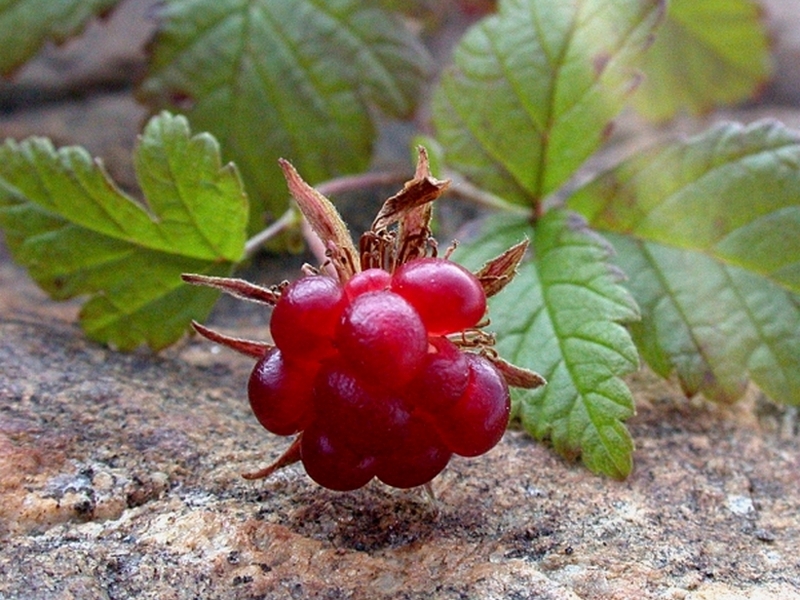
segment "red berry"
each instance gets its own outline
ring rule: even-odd
[[[313,383],[319,364],[300,361],[287,361],[279,349],[273,348],[266,353],[264,357],[257,362],[248,381],[248,395],[251,407],[255,415],[264,428],[278,435],[290,435],[302,430],[310,420],[312,413]]]
[[[392,291],[402,296],[416,308],[430,335],[441,335],[460,331],[476,325],[484,315],[486,308],[486,298],[484,290],[477,278],[463,267],[446,259],[432,258],[423,258],[408,262],[399,267],[392,277]]]
[[[376,291],[363,294],[355,298],[345,310],[336,333],[335,344],[342,356],[350,365],[359,378],[387,389],[398,389],[410,381],[424,360],[428,346],[426,330],[419,316],[412,306],[398,295],[388,291]]]
[[[394,487],[403,488],[415,487],[429,482],[445,468],[451,456],[451,451],[446,447],[430,424],[418,418],[413,418],[407,429],[401,450],[390,454],[378,457],[377,461],[376,475],[383,482]]]
[[[308,475],[319,484],[327,488],[338,491],[347,491],[359,488],[367,484],[374,475],[376,460],[371,457],[362,457],[349,450],[346,446],[329,434],[321,423],[315,423],[303,432],[300,446],[301,460]]]
[[[375,268],[371,268],[356,274],[347,282],[344,288],[346,297],[351,300],[365,293],[375,291],[383,291],[389,289],[391,282],[391,276],[386,270]]]
[[[442,337],[429,338],[429,349],[424,361],[407,394],[409,402],[419,409],[428,413],[438,413],[447,409],[462,397],[466,389],[469,377],[468,363],[464,353],[460,351],[458,347],[447,339]]]
[[[454,453],[468,457],[477,456],[486,452],[498,443],[507,427],[510,411],[510,399],[508,385],[496,367],[485,358],[471,353],[466,353],[470,375],[466,391],[462,397],[445,412],[437,422],[438,430],[444,442]]]
[[[332,343],[335,330],[345,304],[343,290],[335,280],[326,276],[307,276],[291,284],[284,289],[278,302],[274,308],[270,323],[270,328],[274,342],[286,356],[308,360],[320,360],[335,353]]]
[[[405,434],[410,418],[410,413],[400,397],[379,389],[368,389],[343,362],[333,360],[324,364],[316,379],[314,403],[317,418],[326,424],[326,428],[344,442],[349,448],[362,455],[376,455],[397,449]]]

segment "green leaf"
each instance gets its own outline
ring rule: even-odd
[[[369,109],[376,106],[391,116],[404,117],[412,114],[430,68],[430,58],[398,16],[357,0],[170,0],[164,5],[147,77],[139,92],[153,106],[184,110],[194,126],[212,132],[241,170],[251,201],[252,229],[260,229],[265,208],[275,217],[283,212],[289,201],[277,159],[288,158],[311,184],[338,175],[360,171],[368,165],[376,132]]]
[[[216,299],[216,292],[186,286],[179,278],[184,271],[225,276],[243,256],[247,218],[247,201],[234,165],[221,166],[218,144],[208,133],[191,136],[186,119],[165,113],[150,120],[134,152],[138,178],[147,202],[146,206],[129,197],[116,187],[100,165],[81,148],[69,147],[56,150],[48,139],[31,138],[20,143],[8,140],[0,148],[0,222],[13,257],[30,271],[32,278],[56,300],[87,294],[91,297],[81,310],[81,323],[89,337],[123,349],[132,349],[145,342],[157,350],[178,339],[192,318],[203,320]]]
[[[412,18],[423,20],[430,19],[441,13],[443,7],[440,0],[379,0],[375,4],[386,10],[397,12],[404,14]]]
[[[643,321],[631,328],[647,362],[664,377],[675,369],[687,394],[701,392],[721,402],[738,399],[750,377],[775,401],[800,405],[800,145],[800,134],[773,122],[762,122],[746,127],[727,123],[686,141],[657,146],[602,175],[572,197],[568,204],[586,216],[594,228],[607,233],[619,253],[618,263],[630,276],[629,286],[643,310]]]
[[[619,377],[638,368],[638,353],[626,329],[620,323],[638,319],[638,310],[629,293],[618,283],[619,273],[607,263],[610,247],[575,214],[562,210],[551,210],[532,227],[522,217],[496,216],[485,224],[480,239],[458,248],[454,257],[472,268],[527,236],[532,237],[533,260],[523,263],[516,278],[501,292],[490,300],[491,329],[497,333],[499,354],[506,360],[541,373],[549,383],[542,388],[515,393],[515,410],[527,430],[538,439],[549,438],[557,452],[567,457],[579,456],[592,471],[623,479],[631,471],[633,443],[623,421],[634,414],[634,404],[630,391]]]
[[[109,10],[121,0],[0,0],[0,73],[8,74],[36,53],[47,40],[62,42],[79,32],[91,17]]]
[[[647,53],[643,67],[646,77],[633,99],[634,106],[641,114],[655,121],[669,120],[682,109],[694,114],[706,113],[717,105],[735,103],[752,97],[766,84],[772,70],[768,35],[761,21],[762,13],[758,3],[750,0],[671,0],[665,21],[658,31],[654,45]]]
[[[609,134],[611,119],[619,112],[639,78],[634,69],[664,8],[661,0],[583,0],[579,2],[555,2],[551,0],[500,0],[498,14],[487,17],[468,31],[455,50],[454,65],[445,71],[433,98],[433,118],[449,164],[478,184],[518,204],[531,205],[562,185]]]

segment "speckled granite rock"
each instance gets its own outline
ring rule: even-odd
[[[750,404],[725,409],[684,400],[670,387],[642,374],[633,380],[640,414],[629,423],[638,445],[634,475],[620,484],[565,463],[520,432],[510,432],[497,448],[481,459],[455,460],[435,483],[437,504],[416,491],[395,491],[376,483],[344,495],[320,489],[304,476],[301,467],[291,467],[268,481],[247,482],[238,476],[276,456],[287,442],[264,433],[248,412],[243,387],[250,362],[196,340],[156,357],[144,352],[122,355],[87,342],[70,320],[75,306],[50,304],[0,252],[0,598],[160,598],[352,598],[721,599],[757,598],[771,600],[800,598],[800,444],[796,435],[781,436],[774,417],[757,418]]]

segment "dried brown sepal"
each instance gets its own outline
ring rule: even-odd
[[[487,297],[491,297],[503,289],[506,285],[512,281],[517,272],[517,269],[526,252],[530,242],[526,239],[507,250],[495,258],[489,261],[475,274],[482,286]]]
[[[437,180],[432,176],[427,151],[423,146],[417,146],[418,156],[414,180],[426,182],[434,187],[433,191],[425,196],[430,198],[426,203],[412,208],[406,212],[398,227],[398,234],[400,241],[398,249],[398,259],[401,264],[426,255],[430,248],[435,255],[436,247],[436,241],[432,234],[430,227],[433,215],[433,202],[441,196],[451,184],[451,180]]]
[[[361,265],[363,269],[375,267],[384,269],[391,272],[399,265],[435,252],[436,244],[430,229],[430,224],[432,217],[432,203],[443,194],[451,182],[437,180],[431,176],[427,152],[423,147],[419,147],[417,165],[414,178],[406,183],[401,191],[386,200],[374,221],[370,230],[361,236],[359,244],[361,256]]]
[[[429,163],[427,152],[423,147],[418,147],[418,160],[414,178],[406,183],[401,191],[386,200],[372,224],[372,231],[378,231],[387,228],[396,223],[402,222],[404,230],[412,234],[416,232],[429,227],[431,203],[442,195],[450,185],[450,180],[436,180],[430,173]]]
[[[371,231],[366,231],[360,238],[359,242],[360,258],[360,262],[362,270],[366,270],[372,268],[381,268],[390,272],[394,271],[395,247],[395,242],[394,235],[384,231],[378,233]]]
[[[192,321],[192,327],[202,336],[211,341],[225,346],[244,355],[259,359],[274,346],[267,343],[247,340],[226,335],[206,327],[196,321]]]
[[[344,249],[340,247],[333,241],[328,241],[325,254],[333,267],[340,282],[345,283],[356,273],[361,270],[360,263],[357,259],[357,254],[350,248],[354,248],[351,241],[348,248]]]
[[[280,469],[284,468],[301,460],[300,448],[302,436],[302,431],[283,454],[275,461],[266,467],[258,471],[247,473],[243,473],[242,477],[246,479],[251,480],[267,478]]]
[[[344,283],[359,270],[358,253],[345,224],[331,201],[304,181],[290,163],[283,159],[279,159],[279,163],[282,169],[290,191],[300,210],[312,229],[322,241],[323,246],[333,263],[342,283]]]
[[[468,329],[461,332],[447,335],[446,337],[457,346],[462,349],[476,349],[485,350],[490,349],[495,345],[496,341],[495,335],[491,332],[485,331],[481,328],[484,324],[480,323],[474,328]]]
[[[262,287],[241,279],[210,276],[195,274],[182,274],[181,277],[185,282],[195,285],[199,285],[218,289],[232,296],[237,298],[269,305],[274,306],[280,298],[280,293],[272,289]]]
[[[485,357],[495,365],[501,373],[509,386],[527,389],[534,389],[546,385],[546,381],[542,376],[535,372],[512,364],[500,357],[495,353],[488,353]]]

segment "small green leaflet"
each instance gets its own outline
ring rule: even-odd
[[[721,104],[729,104],[750,98],[760,90],[771,74],[770,43],[762,20],[762,10],[756,1],[749,0],[671,0],[666,20],[658,30],[654,44],[648,51],[642,68],[646,76],[633,99],[634,106],[641,114],[655,121],[667,120],[683,109],[692,114],[702,114]]]
[[[359,0],[170,0],[163,5],[147,78],[138,91],[152,106],[184,111],[194,126],[213,133],[240,169],[251,199],[251,232],[262,228],[265,208],[274,217],[284,212],[289,199],[277,161],[279,157],[287,158],[310,183],[367,168],[376,133],[369,109],[377,107],[391,116],[403,117],[412,114],[430,70],[430,57],[398,16]]]
[[[516,390],[514,411],[526,429],[538,439],[549,439],[558,453],[571,458],[579,456],[592,471],[618,478],[627,477],[632,467],[633,443],[623,421],[635,414],[632,394],[620,377],[639,368],[637,351],[623,323],[638,319],[638,310],[630,294],[619,283],[620,273],[607,263],[610,246],[589,229],[577,214],[560,209],[550,211],[533,226],[523,217],[504,215],[493,217],[484,225],[480,239],[458,247],[455,259],[474,268],[502,248],[506,248],[527,236],[532,238],[533,259],[523,263],[511,284],[490,301],[491,330],[497,333],[499,354],[509,362],[540,372],[549,381],[545,387],[530,391]]]
[[[643,320],[631,328],[646,361],[664,377],[675,370],[687,394],[701,393],[720,401],[733,401],[742,394],[749,378],[776,401],[800,405],[800,134],[774,122],[760,122],[747,127],[727,123],[689,140],[658,146],[633,158],[584,187],[569,200],[569,206],[585,215],[593,227],[608,235],[618,252],[617,262],[630,277],[628,285],[642,308]]]
[[[661,0],[586,0],[565,2],[549,0],[500,0],[498,14],[487,17],[466,33],[456,48],[453,66],[445,71],[433,99],[433,115],[437,137],[447,151],[446,162],[476,183],[512,202],[529,206],[560,187],[607,137],[611,123],[640,79],[635,69],[665,7]]]
[[[61,42],[76,34],[92,16],[108,11],[121,0],[0,0],[0,73],[8,74],[37,52],[47,40]]]
[[[115,186],[101,166],[81,148],[69,147],[56,150],[48,139],[30,138],[20,143],[8,140],[0,148],[0,222],[13,258],[27,268],[38,284],[57,300],[86,294],[91,297],[81,309],[81,324],[91,338],[129,351],[144,342],[158,350],[179,339],[192,318],[201,320],[208,314],[218,294],[183,284],[179,275],[184,272],[226,276],[243,256],[247,221],[247,200],[234,165],[222,166],[217,143],[208,133],[192,137],[186,119],[163,113],[151,120],[140,138],[134,155],[138,179],[146,200],[146,206],[130,198]]]

